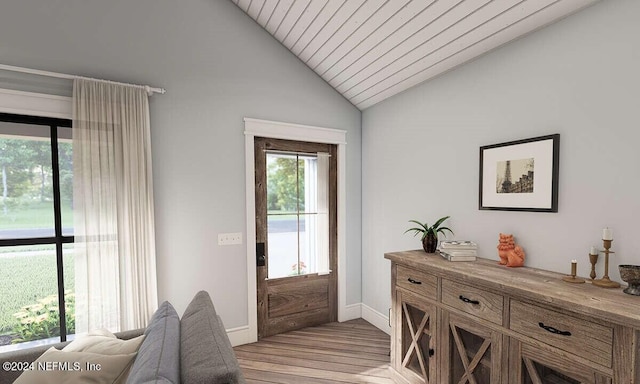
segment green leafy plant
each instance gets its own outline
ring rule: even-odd
[[[406,230],[404,233],[414,231],[414,236],[421,234],[421,240],[423,240],[430,234],[437,238],[438,233],[442,233],[446,238],[446,232],[444,231],[449,231],[453,235],[453,231],[447,227],[442,226],[440,225],[451,216],[446,216],[439,219],[430,227],[427,222],[423,223],[419,221],[415,220],[408,221],[419,225],[419,227],[414,227]]]
[[[421,233],[421,239],[425,252],[432,253],[436,251],[438,239],[438,234],[441,233],[446,237],[446,230],[453,234],[453,232],[450,228],[440,225],[451,216],[446,216],[439,219],[430,227],[427,222],[423,223],[416,220],[412,220],[408,221],[418,225],[418,227],[413,227],[406,230],[405,233],[413,231],[415,236]]]
[[[18,343],[48,338],[60,335],[60,320],[57,295],[53,294],[37,301],[37,303],[23,306],[20,311],[13,315],[17,321],[14,331],[18,337],[11,342]],[[65,294],[65,309],[66,319],[65,323],[68,335],[75,333],[75,295],[71,292],[67,291]]]

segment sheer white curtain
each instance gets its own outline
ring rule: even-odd
[[[157,307],[157,295],[153,198],[148,95],[142,87],[126,86],[91,80],[75,79],[73,90],[73,140],[75,243],[76,332],[80,333],[97,328],[106,328],[117,331],[143,327]]]
[[[329,153],[318,152],[317,156],[304,158],[305,169],[304,173],[305,187],[305,213],[304,217],[305,223],[304,240],[301,244],[304,248],[300,255],[305,257],[309,273],[327,274],[331,272],[329,262],[329,161],[330,157]]]

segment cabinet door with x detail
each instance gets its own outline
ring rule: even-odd
[[[424,299],[399,288],[396,292],[396,299],[394,304],[395,322],[394,330],[396,339],[401,340],[394,349],[392,359],[394,369],[412,384],[436,384],[435,341],[436,306],[427,304]]]
[[[443,365],[449,368],[442,371],[441,383],[468,384],[490,384],[502,382],[501,373],[501,361],[503,342],[502,334],[464,316],[459,316],[443,310],[442,353]]]

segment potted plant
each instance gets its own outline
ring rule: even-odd
[[[423,249],[428,253],[434,253],[437,247],[438,241],[438,233],[442,233],[446,237],[446,230],[453,234],[453,232],[450,228],[442,226],[441,225],[444,221],[451,216],[446,216],[439,219],[430,227],[426,222],[422,223],[416,220],[408,221],[419,225],[419,227],[414,227],[407,230],[403,233],[413,231],[415,236],[422,233],[421,240],[423,245]]]

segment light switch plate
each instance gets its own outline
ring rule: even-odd
[[[223,234],[218,234],[218,245],[235,245],[242,244],[242,233],[221,233]]]

